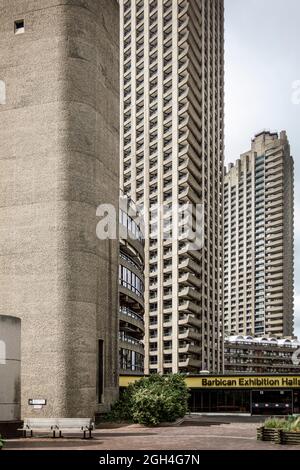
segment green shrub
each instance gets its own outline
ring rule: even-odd
[[[4,446],[5,442],[3,438],[2,440],[2,436],[0,434],[0,451]]]
[[[283,429],[286,427],[287,423],[288,422],[284,419],[282,419],[273,417],[267,419],[264,424],[264,427],[268,429]]]
[[[173,375],[153,375],[139,380],[135,383],[129,386],[125,392],[124,391],[119,401],[113,406],[108,418],[113,421],[127,421],[152,426],[164,422],[173,422],[182,417],[188,412],[188,399],[189,393],[184,380],[184,376],[177,374]]]
[[[281,429],[288,432],[299,432],[300,430],[300,417],[298,416],[290,416],[286,418],[275,418],[275,417],[267,419],[264,424],[264,427],[268,429]]]
[[[128,388],[123,391],[121,395],[119,400],[113,405],[110,412],[105,417],[106,421],[115,422],[132,422],[132,405],[133,389],[134,385],[129,385]]]
[[[287,426],[286,426],[285,430],[289,432],[300,432],[300,417],[294,417],[294,419],[292,419],[287,422]]]

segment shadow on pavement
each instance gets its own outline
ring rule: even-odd
[[[180,427],[196,427],[194,426],[201,427],[207,427],[223,425],[228,424],[230,423],[222,422],[208,422],[192,420],[184,420],[180,425]]]
[[[69,449],[76,448],[87,448],[94,445],[97,440],[97,444],[101,444],[101,440],[94,439],[90,441],[76,440],[72,439],[72,440],[65,439],[60,441],[57,440],[53,441],[44,440],[34,441],[30,440],[26,441],[12,441],[14,442],[7,441],[3,450],[22,450],[39,449],[39,450],[51,448],[71,448]]]

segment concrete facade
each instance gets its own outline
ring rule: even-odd
[[[294,334],[294,165],[286,132],[282,131],[279,136],[277,133],[263,132],[255,136],[249,152],[244,153],[235,165],[231,164],[225,176],[224,205],[224,310],[225,332],[229,335],[240,335],[290,337]]]
[[[145,212],[145,373],[198,372],[203,369],[219,373],[222,369],[222,324],[221,311],[222,215],[224,120],[224,0],[121,0],[121,34],[121,187]],[[195,207],[203,208],[204,230],[202,247],[194,250],[183,228],[182,212],[188,209],[193,210],[193,228],[195,224]]]
[[[22,417],[91,417],[109,405],[118,392],[118,241],[99,241],[96,236],[96,207],[102,203],[111,203],[118,208],[119,188],[119,21],[117,0],[0,0],[0,79],[5,83],[6,99],[0,108],[0,313],[22,318]],[[30,398],[47,399],[47,406],[36,412],[27,404]],[[104,358],[98,357],[98,341],[103,340]],[[104,370],[103,391],[99,386],[99,369]],[[15,21],[24,20],[24,31],[17,31]]]
[[[0,316],[0,422],[6,422],[19,420],[21,415],[21,398],[20,394],[21,376],[21,322],[19,318],[1,315]]]
[[[300,374],[300,364],[294,360],[294,355],[300,355],[300,342],[289,338],[277,339],[273,337],[266,337],[254,338],[250,336],[245,336],[240,335],[236,336],[225,337],[224,352],[224,359],[225,373],[247,373],[270,374]]]

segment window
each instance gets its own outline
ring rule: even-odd
[[[18,20],[16,21],[15,22],[15,34],[21,34],[25,32],[25,24],[24,20]]]
[[[104,344],[103,340],[98,340],[98,372],[97,389],[98,403],[103,403],[104,382]]]

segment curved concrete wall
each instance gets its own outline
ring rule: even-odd
[[[12,421],[20,419],[21,410],[20,409],[20,398],[21,356],[21,321],[17,318],[9,316],[0,315],[0,421]]]
[[[2,239],[0,245],[0,313],[8,312],[22,318],[22,417],[91,417],[102,407],[98,404],[97,383],[97,349],[99,340],[104,341],[104,405],[108,405],[118,395],[118,241],[99,241],[96,236],[96,207],[105,201],[118,207],[119,187],[119,20],[117,1],[97,0],[2,0],[0,23],[0,77],[6,84],[6,105],[0,105],[0,232]],[[25,19],[25,34],[14,35],[14,20]],[[39,410],[28,405],[28,399],[46,399],[48,404]]]

